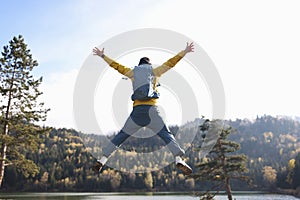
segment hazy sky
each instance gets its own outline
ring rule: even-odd
[[[1,0],[0,15],[0,41],[1,49],[14,36],[23,35],[27,44],[39,66],[33,73],[37,76],[44,76],[44,81],[42,87],[44,93],[43,98],[47,107],[51,108],[46,125],[57,127],[76,128],[73,118],[73,93],[74,85],[78,72],[86,58],[91,54],[93,46],[97,46],[114,36],[124,32],[140,28],[160,28],[172,30],[185,35],[200,45],[213,61],[221,77],[225,89],[226,101],[226,118],[254,118],[258,115],[283,115],[300,116],[300,110],[298,105],[300,101],[299,87],[300,83],[299,73],[300,63],[300,0],[253,0],[249,1],[237,0],[218,1],[184,0],[117,0],[113,1],[91,0]],[[129,61],[124,58],[125,65],[134,66],[138,61]],[[107,126],[105,130],[120,128],[113,124]],[[170,115],[170,123],[174,122],[168,109],[166,115]],[[109,56],[109,48],[105,51]]]

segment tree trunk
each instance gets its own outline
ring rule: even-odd
[[[232,200],[232,196],[230,184],[230,179],[228,176],[225,180],[225,185],[227,196],[228,196],[228,200]]]
[[[6,142],[4,142],[2,143],[1,152],[1,156],[0,160],[1,158],[0,167],[0,187],[1,189],[4,177],[5,168],[6,164],[5,159],[6,161],[6,156],[7,146]],[[8,133],[8,125],[5,125],[4,128],[4,135],[7,135]]]
[[[8,124],[9,117],[9,113],[11,108],[12,98],[12,90],[14,85],[15,77],[14,78],[16,68],[14,65],[14,69],[12,75],[11,84],[9,89],[8,100],[6,109],[4,122],[3,135],[6,136],[8,135],[9,129],[9,122]],[[4,177],[6,163],[6,159],[7,145],[5,140],[2,144],[1,154],[0,169],[0,187],[1,189]]]

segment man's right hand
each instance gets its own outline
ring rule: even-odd
[[[99,55],[97,56],[103,57],[104,55],[104,48],[101,49],[103,50],[99,50],[96,46],[93,50],[93,54],[94,53],[93,55]]]

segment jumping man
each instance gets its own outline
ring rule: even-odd
[[[123,75],[131,79],[133,86],[133,93],[131,97],[133,101],[133,109],[125,124],[118,134],[114,137],[108,145],[103,148],[103,155],[101,159],[97,161],[93,167],[94,171],[100,172],[110,156],[116,149],[120,147],[123,142],[141,128],[145,127],[149,128],[161,138],[166,144],[169,150],[171,151],[175,158],[176,167],[182,171],[186,175],[192,174],[192,169],[180,158],[185,154],[184,150],[180,147],[172,133],[169,130],[159,112],[156,102],[159,97],[157,89],[158,78],[164,73],[176,65],[186,54],[194,51],[194,47],[193,43],[187,43],[186,48],[160,66],[153,68],[150,62],[150,59],[146,57],[141,58],[138,65],[132,69],[121,65],[104,54],[104,48],[101,50],[96,47],[92,50],[94,54],[100,57],[113,68]]]

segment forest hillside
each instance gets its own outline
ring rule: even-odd
[[[183,191],[204,190],[209,186],[199,182],[199,183],[190,178],[186,178],[181,172],[176,169],[173,163],[161,169],[144,173],[131,173],[126,171],[105,167],[102,174],[95,174],[90,168],[95,160],[94,153],[101,153],[101,148],[106,136],[102,136],[90,134],[84,134],[72,129],[58,129],[52,128],[51,131],[42,136],[38,150],[34,152],[27,152],[26,156],[34,161],[40,169],[38,174],[34,177],[25,178],[14,166],[7,166],[2,191]],[[300,122],[294,119],[285,117],[262,116],[258,117],[254,120],[244,119],[229,120],[225,122],[236,130],[229,139],[241,144],[241,148],[237,153],[242,153],[248,156],[248,164],[249,171],[248,175],[252,178],[252,185],[250,186],[244,183],[236,182],[232,182],[232,190],[273,190],[277,188],[297,188],[300,184],[299,178],[295,172],[295,163],[299,159],[300,145]],[[131,152],[130,155],[133,159],[137,154],[134,152],[149,152],[160,148],[164,145],[161,139],[156,136],[149,138],[131,138],[126,141],[122,147],[125,152]],[[195,151],[193,147],[201,145],[202,139],[200,133],[195,138],[186,152],[187,161],[192,167],[199,162],[199,152]],[[134,163],[133,168],[138,169],[146,168],[140,163]],[[180,127],[169,127],[175,135]],[[158,160],[170,155],[157,155]],[[115,162],[122,164],[123,160],[121,159]],[[120,159],[123,151],[118,151]],[[146,166],[152,168],[156,166]]]

